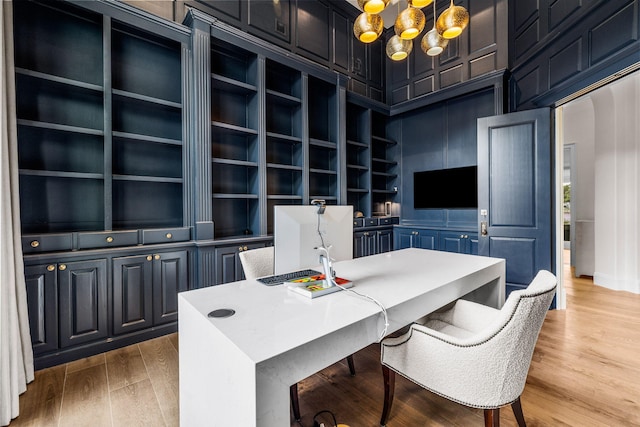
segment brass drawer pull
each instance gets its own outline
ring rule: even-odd
[[[168,233],[164,236],[168,239],[171,239],[172,238],[172,234],[171,233]]]
[[[35,240],[34,240],[30,242],[30,246],[33,248],[35,248],[39,247],[40,243],[39,241]]]
[[[59,268],[60,271],[65,271],[67,267],[65,264],[60,264],[58,268]]]
[[[55,270],[55,265],[52,264],[47,266],[47,271],[49,271],[50,272]]]
[[[160,255],[156,254],[155,256],[154,254],[154,259],[156,260],[160,260],[161,256],[160,258]]]
[[[108,243],[112,243],[114,239],[113,238],[112,236],[108,236],[106,239],[107,244]]]
[[[148,255],[146,259],[148,260],[146,261],[152,261],[152,256],[150,255]]]

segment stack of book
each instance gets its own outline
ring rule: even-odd
[[[292,291],[310,298],[314,298],[341,290],[341,288],[349,288],[353,286],[352,282],[346,279],[338,277],[334,278],[335,283],[327,287],[327,282],[323,273],[318,275],[310,276],[285,282],[285,285]]]

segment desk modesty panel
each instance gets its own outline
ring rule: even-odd
[[[345,291],[310,299],[289,290],[284,286],[265,286],[254,280],[246,280],[179,293],[180,397],[180,417],[182,426],[223,426],[232,425],[255,426],[286,426],[290,425],[289,386],[378,340],[384,327],[384,318],[379,307],[369,300]],[[338,275],[353,281],[353,289],[376,299],[387,308],[390,333],[463,296],[499,308],[505,301],[505,261],[500,259],[411,248],[334,263]],[[219,309],[231,309],[236,313],[226,318],[209,318],[208,313]]]

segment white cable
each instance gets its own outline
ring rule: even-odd
[[[329,272],[325,271],[325,279],[330,280],[333,286],[338,286],[342,291],[347,291],[355,295],[369,300],[375,303],[380,308],[384,318],[384,327],[378,339],[378,344],[386,336],[389,324],[388,316],[387,311],[383,304],[376,299],[368,295],[360,293],[349,288],[344,287],[336,282],[334,276]],[[320,213],[317,213],[317,231],[322,243],[321,248],[326,252],[329,263],[331,260],[328,248],[326,248],[322,234],[320,230]]]
[[[386,336],[389,324],[388,316],[387,311],[383,304],[373,297],[365,294],[360,293],[352,289],[344,287],[341,285],[337,284],[335,280],[331,278],[333,285],[339,287],[342,291],[347,291],[360,297],[365,298],[375,303],[380,308],[384,318],[384,327],[380,334],[378,338],[378,344]]]

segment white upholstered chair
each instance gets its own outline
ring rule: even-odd
[[[246,279],[252,279],[272,275],[274,274],[274,246],[267,246],[269,247],[258,248],[245,251],[239,252],[239,256],[244,272]]]
[[[525,384],[534,349],[541,327],[555,293],[557,279],[552,273],[543,270],[539,272],[526,289],[512,292],[500,310],[460,299],[447,311],[433,313],[422,320],[420,324],[413,324],[406,333],[398,337],[384,339],[381,344],[381,356],[385,387],[385,398],[383,412],[380,423],[386,426],[393,399],[396,372],[426,389],[450,400],[471,407],[484,409],[485,426],[499,426],[499,408],[510,404],[520,427],[525,426],[520,400]]]
[[[274,274],[274,246],[260,248],[239,252],[240,259],[246,279],[253,279]],[[290,387],[290,395],[294,417],[298,422],[301,419],[299,407],[298,392],[297,383]],[[351,376],[355,375],[355,369],[352,354],[346,358],[347,360]]]

